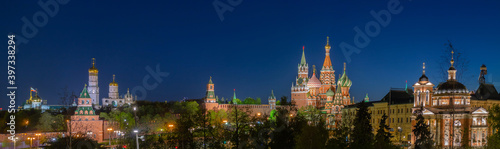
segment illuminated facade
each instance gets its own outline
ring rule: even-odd
[[[352,82],[347,76],[345,62],[344,65],[344,70],[342,76],[340,76],[336,84],[335,77],[335,70],[333,69],[330,57],[330,53],[331,47],[329,43],[329,39],[327,36],[327,42],[325,48],[325,58],[319,74],[319,79],[318,79],[315,65],[313,65],[313,73],[311,77],[308,76],[309,69],[308,68],[308,63],[306,62],[304,48],[303,51],[301,61],[298,66],[298,75],[294,84],[292,84],[291,91],[291,101],[299,108],[306,106],[312,106],[322,110],[323,113],[326,114],[326,120],[329,127],[333,127],[340,122],[342,117],[341,110],[344,106],[351,104],[350,89]]]
[[[412,90],[407,88],[404,89],[400,88],[392,88],[381,100],[375,101],[370,101],[367,95],[364,100],[368,106],[368,110],[371,114],[371,124],[373,128],[373,133],[376,134],[379,127],[380,122],[384,114],[388,116],[386,123],[391,129],[390,133],[394,136],[391,140],[394,144],[400,145],[404,145],[408,146],[410,142],[412,133],[412,127],[410,118],[412,114],[413,102],[414,99]],[[357,104],[349,105],[342,109],[342,121],[344,126],[353,128],[353,120],[354,120],[357,108]]]
[[[464,85],[457,81],[456,76],[457,71],[453,65],[454,61],[452,56],[450,68],[448,70],[448,81],[439,84],[436,89],[433,90],[433,85],[425,75],[425,64],[422,77],[420,77],[419,81],[413,85],[414,89],[414,102],[413,113],[411,117],[413,126],[417,125],[415,119],[418,114],[422,114],[430,128],[436,146],[445,147],[457,147],[463,144],[467,144],[474,147],[483,146],[487,143],[488,130],[487,119],[488,112],[485,108],[471,104],[471,95],[473,92],[468,91]],[[416,139],[414,135],[412,135],[412,145]],[[462,133],[469,133],[465,135]]]

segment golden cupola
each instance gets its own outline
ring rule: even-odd
[[[113,82],[110,83],[109,86],[118,86],[118,85],[115,81],[115,75],[113,75]]]
[[[92,58],[92,66],[93,67],[89,68],[89,73],[98,73],[98,69],[96,68],[95,67],[95,58]]]

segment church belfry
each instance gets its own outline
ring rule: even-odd
[[[88,69],[89,75],[89,84],[87,88],[88,91],[93,104],[98,106],[99,104],[99,95],[98,78],[98,70],[95,66],[95,58],[92,58],[92,67]]]

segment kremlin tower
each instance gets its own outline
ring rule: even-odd
[[[308,104],[307,97],[308,87],[305,85],[307,85],[309,81],[308,74],[308,65],[306,61],[305,56],[304,48],[303,46],[302,58],[301,56],[301,61],[298,65],[298,75],[296,78],[295,86],[292,82],[291,93],[291,101],[293,102],[300,107]]]

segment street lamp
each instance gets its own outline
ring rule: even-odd
[[[36,138],[30,137],[26,138],[29,140],[30,140],[30,148],[32,148],[32,141]]]
[[[136,130],[132,131],[136,134],[136,139],[137,149],[139,149],[139,145],[138,136],[138,130]]]
[[[16,143],[19,138],[17,137],[15,137],[13,141],[14,143],[14,149],[16,149]]]
[[[108,138],[109,146],[111,146],[111,138],[110,140],[111,135],[110,132],[114,129],[111,128],[106,129],[108,130]]]
[[[41,134],[39,132],[38,134],[34,134],[38,137],[38,141],[37,145],[40,146],[39,142],[40,144],[40,138]]]

